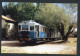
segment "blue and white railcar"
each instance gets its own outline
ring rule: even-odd
[[[36,21],[31,20],[30,21],[26,21],[18,23],[18,31],[19,41],[32,41],[40,40],[43,39],[41,40],[46,39],[48,38],[48,33],[47,35],[48,32],[46,27],[40,24],[35,22]]]

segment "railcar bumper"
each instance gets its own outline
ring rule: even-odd
[[[25,41],[26,40],[27,41],[34,40],[31,38],[20,38],[21,41]]]

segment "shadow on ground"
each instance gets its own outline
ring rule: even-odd
[[[21,43],[17,41],[17,42],[12,41],[14,42],[9,42],[9,41],[5,43],[1,43],[1,46],[5,46],[16,47],[21,47],[30,46],[34,46],[44,44],[62,44],[63,42],[62,41],[58,42],[49,41],[45,41],[37,43],[30,43],[32,42],[26,43]]]

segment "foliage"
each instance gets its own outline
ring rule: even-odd
[[[67,14],[65,8],[60,8],[57,6],[53,5],[53,3],[41,3],[40,7],[39,5],[39,10],[37,11],[35,15],[36,21],[38,21],[46,26],[50,28],[50,31],[57,30],[61,33],[61,35],[63,38],[63,40],[67,38],[69,35],[72,28],[72,26],[70,24],[71,15],[68,13]]]
[[[36,8],[33,3],[24,3],[20,2],[16,4],[12,3],[14,2],[9,2],[9,4],[4,6],[6,7],[3,8],[3,10],[2,14],[5,15],[10,15],[11,17],[12,18],[18,22],[22,21],[23,20],[28,20],[33,19],[34,15],[34,13],[36,10]]]
[[[67,3],[69,4],[64,4],[64,8],[65,6],[67,8],[69,12],[67,13],[70,13],[72,16],[71,22],[72,20],[71,24],[72,22],[72,24],[77,22],[77,15],[78,11],[77,13],[78,9],[78,5],[77,7],[78,4],[74,3],[75,4],[71,3]]]
[[[70,19],[70,14],[66,14],[65,9],[63,8],[59,8],[59,7],[54,5],[50,3],[42,3],[40,7],[40,10],[36,12],[36,15],[35,16],[37,21],[42,21],[40,22],[48,27],[53,28],[57,26],[55,25],[60,25],[58,24],[63,23],[64,25],[65,27],[66,25],[66,29],[67,29],[68,25],[69,27]],[[66,31],[68,30],[65,30]]]

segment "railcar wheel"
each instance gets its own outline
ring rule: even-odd
[[[32,43],[32,44],[36,44],[37,42],[37,40],[33,40]]]

